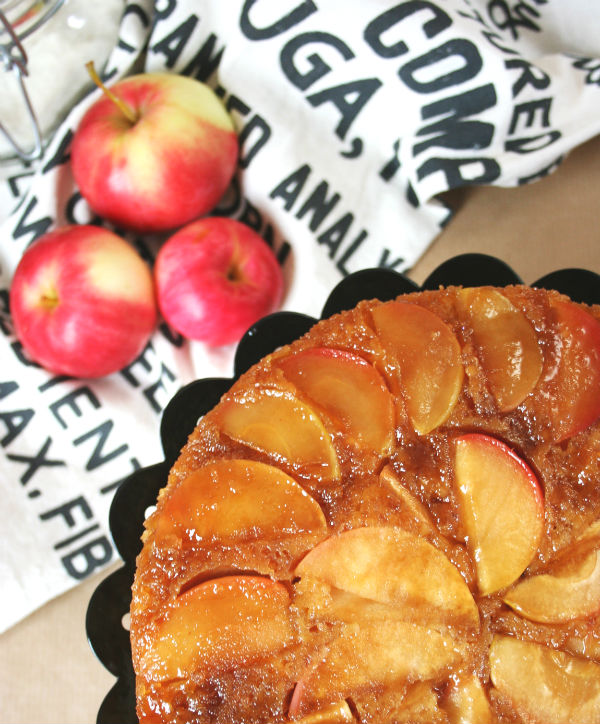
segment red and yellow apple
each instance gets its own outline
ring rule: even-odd
[[[50,232],[39,239],[25,251],[15,272],[10,289],[10,306],[16,335],[32,359],[53,373],[86,378],[103,376],[118,371],[133,361],[142,351],[155,327],[157,315],[151,271],[131,245],[113,233],[100,227],[72,225]]]
[[[475,562],[479,591],[486,595],[514,583],[531,562],[537,550],[544,526],[544,504],[543,493],[536,475],[527,463],[502,441],[484,434],[470,433],[457,438],[455,442],[455,473],[458,495],[469,548]]]
[[[154,270],[159,308],[167,322],[185,337],[217,346],[238,342],[246,330],[260,318],[275,310],[280,303],[283,291],[283,275],[274,253],[262,238],[248,226],[232,219],[211,217],[188,224],[169,238],[161,248],[157,257]]]
[[[237,160],[238,142],[232,122],[221,102],[208,86],[192,78],[170,73],[149,73],[128,77],[116,83],[110,90],[117,102],[106,94],[92,105],[84,115],[74,135],[71,151],[72,172],[82,195],[96,213],[120,226],[140,231],[161,231],[181,226],[211,211],[223,195],[234,173]]]

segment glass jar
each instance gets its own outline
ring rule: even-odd
[[[101,70],[117,41],[119,25],[124,8],[124,0],[0,0],[0,162],[8,162],[16,160],[31,161],[41,156],[45,144],[72,107],[92,85],[84,64],[92,59],[97,69]]]

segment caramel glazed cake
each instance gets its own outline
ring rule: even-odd
[[[484,724],[489,722],[600,723],[600,308],[577,304],[556,292],[514,287],[449,288],[406,295],[389,302],[368,301],[317,324],[303,338],[271,354],[244,374],[197,426],[172,469],[145,530],[133,590],[131,636],[137,692],[137,714],[142,722],[215,722],[224,724],[297,721],[307,724],[402,722]]]

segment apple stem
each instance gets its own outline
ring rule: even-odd
[[[59,302],[59,298],[57,293],[55,289],[49,289],[41,295],[40,300],[40,304],[43,308],[51,310],[58,306]]]
[[[96,85],[103,90],[105,94],[119,109],[128,120],[133,124],[137,123],[138,118],[133,109],[122,99],[117,96],[103,83],[95,69],[93,60],[86,63],[86,67],[91,78]]]
[[[227,269],[226,278],[233,283],[243,281],[244,277],[239,268],[233,264]]]

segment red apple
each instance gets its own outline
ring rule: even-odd
[[[140,231],[155,231],[173,229],[211,211],[223,195],[234,173],[237,159],[238,143],[232,121],[214,92],[202,82],[180,75],[164,73],[149,73],[129,77],[115,84],[108,93],[92,105],[83,117],[73,139],[71,154],[72,172],[81,192],[95,212],[121,226]]]
[[[119,370],[134,360],[142,351],[154,328],[157,316],[151,271],[131,245],[111,232],[100,227],[72,225],[50,232],[42,237],[26,250],[15,272],[10,291],[10,305],[16,335],[32,359],[53,373],[81,377],[100,377]]]
[[[184,336],[216,346],[237,342],[248,328],[261,317],[275,310],[281,300],[283,288],[283,277],[281,269],[271,249],[257,233],[242,223],[227,218],[206,218],[188,225],[174,234],[161,248],[156,260],[155,275],[159,307],[166,321]]]

